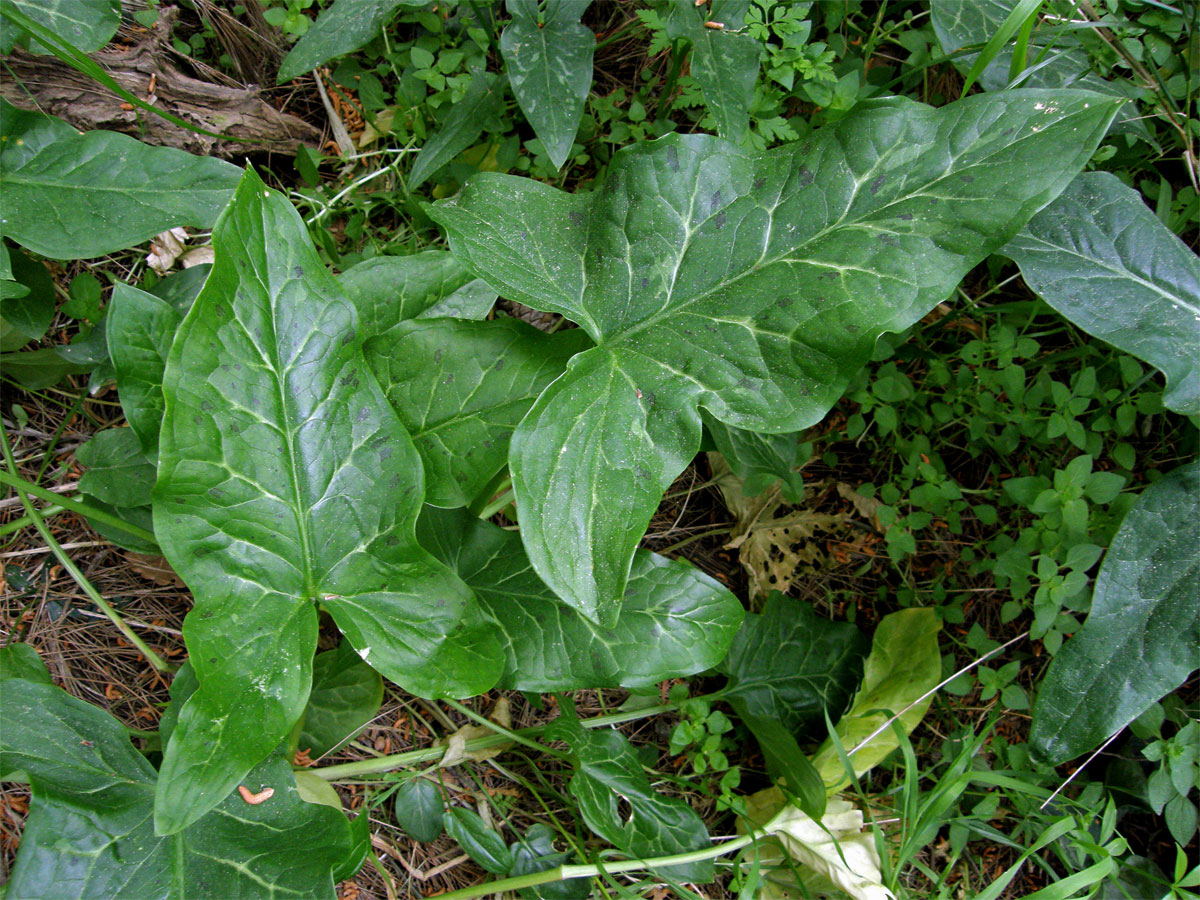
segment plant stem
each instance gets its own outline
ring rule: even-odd
[[[7,435],[5,435],[6,459],[9,465],[8,471],[0,469],[0,483],[15,488],[24,501],[24,493],[52,502],[66,510],[78,512],[86,517],[114,526],[139,539],[156,543],[155,535],[147,530],[127,522],[112,514],[91,506],[75,497],[65,497],[40,486],[27,481],[16,474],[16,468],[11,456],[11,450],[7,449]],[[30,510],[30,505],[26,503],[26,509]]]
[[[307,770],[328,781],[335,781],[351,777],[381,773],[439,759],[445,754],[446,748],[441,745],[365,760]],[[581,720],[583,727],[594,728],[614,725],[649,717],[674,709],[675,704],[664,704],[642,709]],[[510,742],[515,738],[502,734],[496,734],[466,742],[465,748],[468,752],[483,749]],[[547,726],[543,725],[513,731],[508,733],[516,737],[526,738],[541,734]],[[546,750],[542,745],[537,745],[539,750]]]
[[[545,871],[490,882],[439,895],[437,900],[465,900],[565,880],[680,865],[712,859],[734,852],[752,844],[758,839],[758,835],[745,835],[703,850],[650,859],[629,860],[607,863],[603,867],[596,865],[565,865]]]
[[[35,528],[59,561],[89,598],[113,623],[125,638],[143,654],[154,668],[161,672],[172,672],[175,668],[167,663],[140,638],[121,618],[112,606],[104,599],[73,562],[47,528],[35,506],[24,493],[26,483],[16,475],[16,466],[6,432],[0,431],[0,444],[8,471],[0,474],[12,476],[10,483],[15,482],[15,487]],[[58,495],[51,494],[52,498],[58,500]]]
[[[499,735],[503,736],[509,741],[518,743],[540,752],[555,756],[561,759],[569,759],[569,754],[544,746],[531,739],[498,724],[475,712],[457,701],[446,698],[443,702],[479,724],[493,730]]]
[[[33,519],[27,515],[0,526],[0,537],[4,537],[33,524]],[[63,508],[59,506],[50,506],[40,511],[43,518],[48,518],[62,512]]]

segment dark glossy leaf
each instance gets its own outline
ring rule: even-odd
[[[801,749],[792,731],[777,719],[756,716],[748,712],[745,703],[739,699],[731,701],[735,710],[754,736],[761,749],[772,779],[789,797],[794,797],[803,811],[818,821],[823,816],[827,798],[825,785],[820,774]]]
[[[20,110],[0,99],[0,191],[5,199],[5,234],[33,251],[55,259],[90,258],[132,246],[176,225],[210,227],[231,195],[239,174],[237,168],[221,160],[194,156],[175,149],[145,145],[125,135],[102,130],[80,134],[60,119]]]
[[[154,286],[149,289],[149,293],[171,305],[183,316],[188,312],[202,288],[212,268],[211,264],[203,263],[186,268],[158,281]]]
[[[37,391],[55,386],[69,375],[89,373],[98,365],[88,353],[73,353],[70,344],[32,350],[0,354],[0,371],[29,390]]]
[[[427,507],[418,523],[418,537],[424,545],[455,570],[473,588],[485,613],[493,617],[496,636],[507,658],[499,688],[538,692],[605,687],[640,687],[702,671],[717,664],[724,655],[743,616],[741,604],[727,589],[686,562],[642,551],[636,554],[620,617],[613,629],[600,629],[560,602],[532,569],[518,536],[460,510],[448,511]]]
[[[277,83],[283,83],[310,71],[325,62],[355,51],[380,35],[381,30],[399,8],[418,8],[428,5],[429,0],[338,0],[318,17],[283,60],[278,74]]]
[[[452,319],[401,322],[368,341],[364,349],[368,362],[421,455],[426,477],[426,502],[436,506],[451,507],[468,505],[506,464],[511,433],[544,388],[563,373],[570,358],[592,344],[581,328],[548,335],[520,320],[507,318],[481,322]]]
[[[551,723],[546,732],[547,739],[564,741],[570,745],[576,766],[569,789],[587,826],[596,834],[632,858],[646,859],[677,854],[708,847],[710,840],[704,823],[693,809],[679,798],[668,798],[653,790],[629,741],[613,729],[584,729],[572,712]],[[707,882],[712,880],[714,868],[711,859],[661,870],[661,874],[679,881]],[[620,809],[622,800],[627,806],[627,812]]]
[[[539,0],[508,0],[507,7],[512,19],[501,35],[500,45],[513,94],[554,166],[560,169],[570,153],[592,80],[592,63],[596,40],[595,35],[579,22],[591,0],[547,0],[539,16]]]
[[[357,309],[364,329],[363,338],[369,338],[402,321],[418,318],[451,317],[469,319],[483,319],[495,303],[496,293],[475,277],[448,252],[434,250],[403,256],[383,256],[370,259],[351,267],[338,276],[338,280]]]
[[[312,759],[316,760],[352,739],[378,714],[384,693],[381,676],[362,660],[347,641],[343,641],[337,649],[317,654],[313,666],[313,684],[306,709],[299,748],[308,750]]]
[[[89,524],[100,536],[122,548],[136,552],[159,556],[162,552],[158,544],[134,535],[116,525],[93,518],[89,518]],[[86,496],[88,505],[115,516],[125,522],[153,533],[154,527],[152,507],[148,505],[132,507],[117,507],[96,498]]]
[[[397,823],[406,833],[419,842],[428,843],[437,839],[443,832],[443,817],[445,806],[441,794],[435,785],[426,779],[418,777],[413,777],[396,791],[393,802],[394,816]]]
[[[409,178],[409,188],[414,190],[444,165],[472,145],[482,132],[487,121],[500,113],[501,97],[506,85],[506,79],[477,69],[472,74],[472,81],[464,97],[450,108],[439,129],[424,142],[414,162]]]
[[[824,721],[825,714],[836,721],[849,700],[859,680],[871,641],[851,623],[831,621],[816,614],[809,604],[772,592],[761,615],[748,614],[719,669],[730,677],[721,695],[756,717],[780,721],[789,732]]]
[[[164,412],[162,378],[171,342],[184,314],[164,300],[120,282],[115,286],[108,310],[107,338],[110,357],[113,363],[120,401],[130,427],[140,443],[141,450],[149,459],[157,459],[159,434]]]
[[[9,260],[11,277],[15,287],[24,288],[24,293],[11,289],[0,305],[0,351],[7,352],[15,350],[32,341],[41,339],[51,325],[56,307],[56,299],[53,280],[43,264],[20,252],[13,252]]]
[[[706,105],[716,121],[719,135],[735,143],[740,142],[748,130],[750,114],[763,44],[743,31],[749,0],[713,0],[710,5],[699,7],[692,3],[678,2],[670,4],[666,23],[668,36],[673,40],[684,39],[692,45],[691,72],[703,94]],[[704,26],[709,21],[722,23],[725,27],[720,29]]]
[[[1162,370],[1167,382],[1163,405],[1186,415],[1200,414],[1200,355],[1197,351],[1197,337],[1200,332],[1200,259],[1146,207],[1140,194],[1106,172],[1082,173],[1054,202],[1037,214],[1015,238],[998,251],[1016,261],[1027,284],[1062,315],[1093,336],[1098,337]]]
[[[706,135],[675,135],[625,148],[615,156],[602,186],[592,193],[569,195],[536,181],[491,173],[476,174],[456,198],[433,205],[431,214],[446,230],[454,253],[509,298],[577,321],[599,345],[573,359],[567,373],[543,392],[514,434],[509,458],[523,539],[536,570],[564,601],[601,625],[615,622],[634,550],[666,489],[696,453],[700,438],[699,406],[729,425],[764,432],[791,432],[821,419],[871,352],[880,333],[908,328],[952,291],[969,269],[1009,239],[1030,216],[1056,196],[1089,158],[1117,104],[1085,92],[1013,91],[979,96],[938,109],[899,99],[863,106],[801,143],[754,155]]]
[[[120,23],[121,15],[119,0],[0,0],[0,8],[8,5],[54,32],[58,37],[69,42],[81,51],[88,53],[102,49],[114,35]],[[24,30],[0,15],[0,53],[10,53],[15,40],[29,36]],[[40,42],[31,40],[29,50],[41,53],[47,52]]]
[[[249,806],[236,793],[191,827],[171,837],[157,837],[152,826],[156,772],[130,742],[123,726],[106,713],[50,685],[10,680],[0,692],[0,772],[26,771],[34,794],[19,853],[7,887],[7,896],[31,900],[104,897],[175,900],[190,897],[243,897],[282,896],[334,898],[331,869],[350,852],[349,825],[340,811],[299,801],[289,766],[277,756],[249,773],[244,783],[255,792],[270,786],[275,793],[263,803]]]
[[[1087,51],[1070,29],[1074,24],[1059,20],[1060,27],[1053,26],[1051,17],[1043,17],[1030,36],[1025,71],[1020,76],[1020,87],[1050,89],[1072,88],[1082,89],[1131,100],[1137,97],[1137,88],[1119,80],[1109,81],[1092,71]],[[954,54],[968,46],[986,44],[1016,7],[1019,0],[931,0],[931,21],[939,43],[946,54]],[[982,72],[978,82],[986,91],[998,91],[1008,89],[1016,39],[998,53]],[[1157,147],[1135,104],[1131,103],[1118,111],[1112,130],[1133,133]],[[975,65],[979,52],[956,55],[951,62],[964,75]]]
[[[367,810],[363,809],[350,823],[351,848],[349,854],[333,870],[332,879],[336,885],[355,876],[363,866],[372,848],[371,837],[372,839],[370,816]]]
[[[497,875],[506,875],[512,867],[512,854],[498,833],[487,826],[477,812],[464,808],[454,807],[445,812],[443,821],[446,832],[459,843],[463,850],[477,863],[487,871]]]
[[[48,685],[52,684],[50,673],[34,648],[27,643],[11,643],[0,648],[0,681],[11,679],[19,679]]]
[[[76,458],[86,469],[79,481],[79,491],[118,507],[149,506],[156,474],[154,466],[148,463],[142,454],[138,438],[131,428],[110,428],[98,432],[76,451]]]
[[[742,490],[747,497],[758,496],[779,483],[781,495],[789,502],[799,504],[803,499],[803,479],[797,468],[806,460],[802,453],[799,433],[763,434],[732,427],[705,415],[704,420],[718,450],[725,459],[733,473],[743,481]]]
[[[554,847],[555,832],[549,826],[539,823],[530,827],[526,835],[509,846],[513,856],[511,874],[515,876],[546,871],[567,863],[571,856],[569,852],[557,852]],[[518,890],[523,900],[587,900],[592,896],[591,883],[587,878],[575,878]]]
[[[1200,644],[1200,531],[1200,461],[1176,469],[1147,488],[1126,515],[1107,552],[1096,580],[1090,613],[1082,628],[1056,654],[1041,684],[1034,710],[1030,742],[1037,754],[1054,765],[1086,753],[1132,721],[1159,698],[1178,687],[1198,665],[1196,649]]]
[[[164,834],[185,827],[226,796],[244,773],[278,746],[302,713],[309,695],[319,600],[363,658],[380,672],[416,694],[465,696],[488,689],[500,674],[503,657],[490,641],[470,591],[456,576],[419,547],[412,532],[422,501],[420,458],[364,363],[355,309],[321,263],[295,210],[249,170],[212,234],[216,261],[203,290],[175,335],[164,378],[166,413],[160,439],[159,479],[155,491],[155,528],[165,555],[196,596],[183,630],[200,688],[185,705],[164,756],[155,825]]]

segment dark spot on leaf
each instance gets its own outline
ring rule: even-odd
[[[903,221],[909,221],[913,220],[914,216],[909,213],[902,213],[898,215],[899,219]]]
[[[394,448],[390,446],[384,446],[379,449],[379,457],[381,462],[384,462],[390,459],[394,454]]]
[[[302,278],[305,273],[303,267],[297,265],[293,268],[292,273],[293,277],[298,278]]]
[[[209,489],[207,493],[209,497],[216,499],[220,499],[225,496],[225,492],[221,489],[215,487]]]
[[[577,210],[573,210],[568,213],[568,217],[571,222],[577,226],[581,227],[586,224],[586,220],[583,214]]]
[[[357,382],[354,371],[351,371],[339,379],[339,385],[343,387],[348,387],[352,385],[357,386]]]
[[[838,279],[838,273],[833,270],[827,270],[823,272],[819,277],[825,280],[830,281]]]
[[[200,425],[204,422],[204,417],[197,415],[193,417],[193,424]]]
[[[900,246],[900,242],[895,235],[888,233],[882,233],[878,235],[879,241],[889,246],[898,247]]]
[[[960,175],[960,180],[964,183],[971,183],[975,180],[974,176],[966,174]]]
[[[211,412],[214,408],[212,403],[206,400],[201,402],[201,407],[202,411],[207,412]]]
[[[357,412],[355,419],[356,423],[364,423],[370,416],[370,411],[368,407],[363,407]]]
[[[455,382],[455,377],[453,373],[448,373],[442,384],[449,385]]]
[[[722,198],[721,191],[717,190],[710,196],[709,205],[710,213],[715,211],[722,206]]]
[[[240,364],[235,363],[234,366],[234,370],[237,371],[241,371],[242,369],[242,365]]]
[[[714,227],[719,230],[719,229],[723,228],[726,223],[726,214],[722,210],[714,219]]]
[[[876,195],[886,179],[886,175],[879,175],[869,184],[869,191],[872,196]]]
[[[679,172],[679,165],[678,152],[676,147],[672,145],[667,147],[666,154],[666,162],[669,169],[673,172]]]
[[[1016,131],[1016,127],[1011,127],[1002,132],[1002,136],[1007,137],[1012,135]]]
[[[851,322],[847,322],[845,325],[845,329],[847,333],[852,334],[856,334],[861,331],[861,327],[857,323]]]
[[[780,308],[786,308],[792,305],[794,302],[793,298],[785,296],[776,301],[776,306]]]
[[[690,336],[694,333],[689,329],[684,329],[683,332],[684,335]]]
[[[262,335],[261,328],[256,326],[254,330],[255,339],[261,344],[262,340]]]
[[[759,190],[766,185],[766,179],[763,177],[758,177],[754,179],[753,186],[753,190]]]
[[[641,279],[640,284],[641,288],[645,289],[648,285],[648,277],[644,276]]]
[[[214,309],[215,313],[218,317],[224,317],[227,315],[227,311],[226,307],[221,303],[216,304]]]
[[[528,231],[522,230],[521,235],[522,240],[527,241],[529,240],[529,235]]]
[[[355,338],[355,330],[350,330],[352,331],[347,332],[342,339],[341,344],[343,346],[350,344]]]
[[[815,177],[811,170],[809,170],[807,166],[802,164],[799,170],[798,177],[798,183],[801,188],[808,186],[814,181]]]
[[[441,609],[446,606],[446,602],[445,598],[439,598],[433,606],[437,609]]]
[[[386,546],[393,547],[397,546],[401,543],[399,537],[393,534],[394,535],[388,535],[384,542]]]

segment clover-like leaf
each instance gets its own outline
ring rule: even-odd
[[[211,226],[237,184],[239,169],[221,160],[194,156],[179,150],[145,145],[126,135],[97,130],[81,134],[60,119],[19,109],[0,99],[0,192],[4,197],[4,234],[37,253],[60,260],[93,257],[131,246],[176,225]]]
[[[999,252],[1016,261],[1027,284],[1058,312],[1085,331],[1159,368],[1168,383],[1162,399],[1166,407],[1191,416],[1200,411],[1200,259],[1148,209],[1138,192],[1125,186],[1110,172],[1081,173],[1055,201],[1039,213]]]
[[[417,544],[413,531],[424,488],[418,453],[364,363],[355,309],[314,251],[303,222],[292,207],[248,169],[214,231],[215,264],[204,288],[176,333],[164,377],[165,416],[160,439],[158,481],[155,490],[155,529],[167,558],[196,595],[183,629],[200,688],[185,702],[164,758],[155,814],[159,833],[178,832],[221,801],[249,769],[270,753],[301,716],[310,690],[319,601],[363,658],[377,670],[416,694],[463,696],[487,690],[500,674],[503,659],[486,632],[471,592],[461,580]]]
[[[636,554],[620,617],[613,628],[600,628],[559,601],[533,570],[517,536],[460,510],[439,510],[427,506],[418,523],[418,537],[424,545],[460,575],[475,592],[482,609],[495,620],[496,638],[505,651],[506,663],[499,687],[540,692],[603,687],[640,687],[702,671],[717,664],[725,654],[743,616],[741,604],[726,588],[688,563],[641,551]]]
[[[564,372],[568,360],[592,344],[581,328],[548,335],[519,320],[511,318],[480,322],[452,319],[401,322],[366,343],[366,358],[420,453],[426,476],[426,502],[439,507],[467,506],[506,464],[511,433],[543,389]]]
[[[224,799],[209,815],[177,834],[157,837],[152,823],[157,776],[149,761],[131,745],[126,729],[111,716],[51,685],[23,680],[7,680],[0,696],[0,777],[23,771],[29,778],[33,797],[18,856],[7,885],[7,896],[41,900],[99,897],[127,897],[139,900],[182,900],[188,896],[334,898],[333,868],[351,852],[350,827],[341,811],[300,801],[289,766],[278,756],[246,773],[245,784],[254,794],[271,787],[270,799],[252,806],[236,794]]]
[[[538,0],[508,0],[507,7],[514,20],[502,32],[500,44],[513,94],[554,166],[559,169],[569,156],[592,81],[593,58],[596,42],[595,35],[579,22],[591,0],[549,0],[544,5],[540,22]]]
[[[865,104],[801,142],[756,155],[706,135],[673,135],[620,150],[597,191],[570,195],[532,180],[491,173],[475,174],[456,198],[434,204],[430,213],[448,233],[452,252],[511,299],[578,321],[599,346],[574,358],[565,374],[544,391],[513,435],[509,461],[525,545],[538,572],[563,600],[603,626],[616,621],[634,551],[664,491],[696,453],[701,439],[700,406],[726,424],[768,433],[794,431],[818,420],[832,406],[883,332],[904,330],[950,294],[968,270],[995,250],[1063,189],[1091,155],[1119,103],[1088,92],[1013,91],[977,96],[936,110],[904,99]]]
[[[1200,559],[1195,552],[1200,535],[1200,462],[1183,465],[1146,489],[1125,517],[1106,555],[1095,584],[1090,614],[1081,629],[1055,655],[1037,695],[1030,738],[1031,746],[1045,761],[1056,764],[1088,752],[1144,712],[1152,703],[1181,684],[1198,665],[1196,649],[1200,641]]]

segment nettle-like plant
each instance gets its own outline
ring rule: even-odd
[[[482,173],[428,212],[445,231],[452,251],[369,261],[335,278],[322,263],[296,210],[247,168],[213,229],[214,264],[202,287],[161,297],[119,285],[109,309],[108,344],[123,407],[154,489],[116,505],[153,510],[153,538],[196,597],[184,627],[190,665],[174,682],[157,773],[113,731],[114,757],[46,767],[27,728],[0,734],[0,772],[31,779],[42,819],[31,819],[16,879],[79,865],[88,891],[161,852],[175,874],[161,896],[185,896],[210,875],[197,860],[223,858],[219,877],[245,887],[255,835],[298,802],[285,756],[298,729],[315,727],[313,677],[350,672],[368,695],[381,675],[423,698],[464,698],[496,687],[532,691],[647,685],[717,667],[740,632],[743,607],[727,589],[689,565],[637,549],[664,492],[698,452],[705,420],[730,444],[811,426],[831,408],[884,333],[904,331],[952,293],[967,271],[1006,244],[1077,177],[1108,128],[1120,101],[1080,90],[1018,90],[977,96],[937,109],[899,98],[867,103],[798,143],[757,154],[712,136],[675,134],[620,151],[595,190],[570,194],[529,179]],[[708,845],[702,822],[676,802],[657,799],[620,737],[584,733],[569,720],[558,729],[580,769],[573,783],[591,829],[631,857],[676,854]],[[781,606],[748,620],[726,665],[731,701],[761,740],[773,767],[819,819],[826,785],[771,714],[774,673],[746,651],[788,631]],[[46,144],[0,151],[0,186],[61,181],[52,142],[76,139],[3,106],[5,135],[43,133]],[[112,728],[42,684],[0,695],[5,721],[16,721],[42,704],[64,709],[56,742]],[[322,855],[290,842],[277,858],[282,872],[300,855],[322,870],[314,894],[363,860],[339,816]],[[121,784],[130,822],[75,816],[71,849],[34,824],[87,805],[97,781]],[[497,293],[580,326],[546,334],[515,320],[484,320]],[[520,537],[479,519],[510,476]],[[320,615],[327,614],[359,658],[315,656]],[[8,235],[52,256],[60,246],[18,226],[5,224]],[[643,799],[629,823],[616,815],[618,796]],[[111,837],[90,869],[79,861],[102,833]],[[35,665],[4,676],[38,683]],[[855,640],[828,639],[849,660]]]

